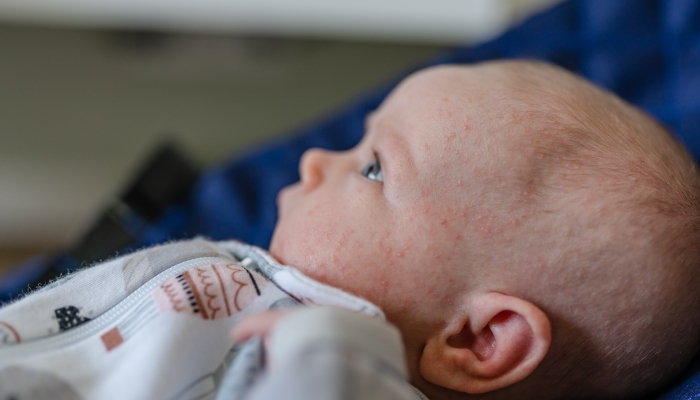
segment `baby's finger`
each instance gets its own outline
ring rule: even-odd
[[[234,341],[241,343],[254,336],[266,336],[269,331],[274,327],[274,325],[291,312],[289,309],[285,311],[270,311],[249,316],[244,319],[232,329],[231,336]]]

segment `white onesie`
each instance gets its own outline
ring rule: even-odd
[[[153,247],[88,268],[63,278],[15,302],[0,309],[0,399],[264,399],[268,398],[369,399],[419,399],[424,397],[408,384],[400,333],[384,322],[383,313],[371,303],[308,278],[294,268],[281,265],[263,250],[234,241],[216,243],[197,239]],[[229,337],[230,330],[243,316],[266,310],[300,305],[333,306],[329,307],[310,307],[287,318],[273,331],[270,341],[271,354],[266,356],[259,337],[242,345],[234,344]]]

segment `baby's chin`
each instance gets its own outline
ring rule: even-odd
[[[293,237],[291,242],[285,241],[285,235],[281,234],[276,230],[273,236],[269,249],[269,254],[282,265],[290,266],[298,270],[314,279],[321,280],[322,277],[316,275],[317,270],[312,267],[313,262],[305,257],[305,252],[299,252],[298,243],[294,242]]]
[[[285,249],[284,240],[277,226],[273,233],[272,239],[269,248],[269,252],[276,260],[282,264],[286,265],[290,265],[289,261],[285,255]]]

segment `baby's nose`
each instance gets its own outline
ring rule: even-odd
[[[300,164],[300,175],[303,186],[308,190],[312,189],[322,182],[325,176],[325,172],[330,164],[333,152],[326,150],[317,148],[313,148],[306,151],[303,155]]]

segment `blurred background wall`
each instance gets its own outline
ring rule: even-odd
[[[0,3],[0,269],[38,251],[63,247],[76,239],[111,196],[117,195],[140,162],[163,137],[175,138],[196,162],[204,167],[266,141],[341,107],[346,102],[450,46],[479,43],[496,35],[531,14],[558,2],[554,0],[237,0],[168,1],[152,0],[5,0]]]

